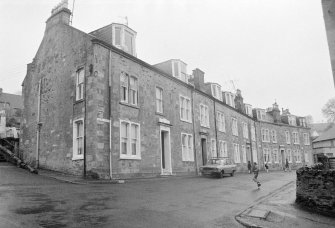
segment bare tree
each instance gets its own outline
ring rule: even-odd
[[[322,111],[323,115],[327,118],[328,122],[335,122],[335,98],[330,98],[332,99],[329,99],[327,103],[326,103],[322,109]]]

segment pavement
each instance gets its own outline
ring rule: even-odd
[[[292,181],[276,190],[260,200],[251,205],[234,217],[240,223],[246,227],[255,227],[259,228],[263,227],[280,228],[284,227],[307,228],[335,228],[335,218],[324,216],[305,209],[296,204],[295,205],[296,189],[296,185],[295,181]]]

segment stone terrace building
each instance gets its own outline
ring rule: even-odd
[[[309,134],[309,128],[286,121],[287,115],[269,111],[261,114],[257,109],[252,110],[251,105],[244,104],[240,90],[235,93],[222,90],[218,83],[204,83],[204,72],[198,69],[193,70],[192,75],[187,75],[187,64],[178,59],[173,59],[154,65],[146,63],[136,57],[136,32],[124,24],[111,24],[87,34],[68,25],[71,11],[62,5],[53,10],[51,17],[47,20],[44,37],[32,63],[28,64],[26,76],[23,83],[24,109],[23,136],[24,160],[39,167],[75,174],[99,178],[114,178],[144,176],[198,174],[198,168],[210,158],[220,156],[231,157],[236,164],[238,172],[247,170],[247,161],[256,161],[263,167],[264,161],[269,161],[271,169],[281,169],[282,160],[287,157],[296,167],[308,163],[303,154],[311,154],[311,145],[303,145],[303,135]],[[287,131],[291,141],[298,136],[299,143],[287,143],[285,136]],[[269,136],[273,129],[276,133],[276,142]]]

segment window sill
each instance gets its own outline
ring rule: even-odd
[[[120,160],[141,160],[141,157],[134,157],[122,155],[120,155]]]
[[[210,129],[210,127],[209,126],[199,125],[204,128]]]
[[[155,114],[160,116],[164,117],[166,116],[162,113],[156,111]]]
[[[77,104],[82,102],[86,100],[85,99],[81,99],[79,100],[75,100],[73,104]]]
[[[72,161],[81,160],[85,159],[84,158],[83,156],[75,156],[77,157],[72,157]]]
[[[180,119],[183,123],[184,122],[192,124],[192,121],[191,121]]]
[[[122,102],[120,100],[119,104],[133,108],[138,109],[140,108],[136,105],[133,105],[128,103]]]

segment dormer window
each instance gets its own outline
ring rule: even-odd
[[[265,110],[261,109],[259,109],[256,111],[257,115],[257,119],[260,120],[265,121],[266,119]]]
[[[172,76],[181,80],[187,83],[188,83],[189,77],[186,72],[186,67],[187,65],[183,62],[179,60],[173,60],[172,63]]]
[[[222,97],[221,86],[217,84],[211,84],[211,88],[212,96],[217,99],[221,101],[222,101]]]
[[[225,98],[226,104],[234,108],[235,108],[235,103],[234,98],[235,100],[235,96],[234,94],[229,92],[225,92]]]
[[[245,110],[247,115],[252,116],[252,106],[248,104],[245,104]]]
[[[296,120],[295,116],[290,116],[289,114],[288,119],[288,121],[289,125],[296,126]]]
[[[127,26],[122,24],[113,24],[113,45],[122,50],[134,56],[136,56],[135,43],[136,32],[131,29]]]

